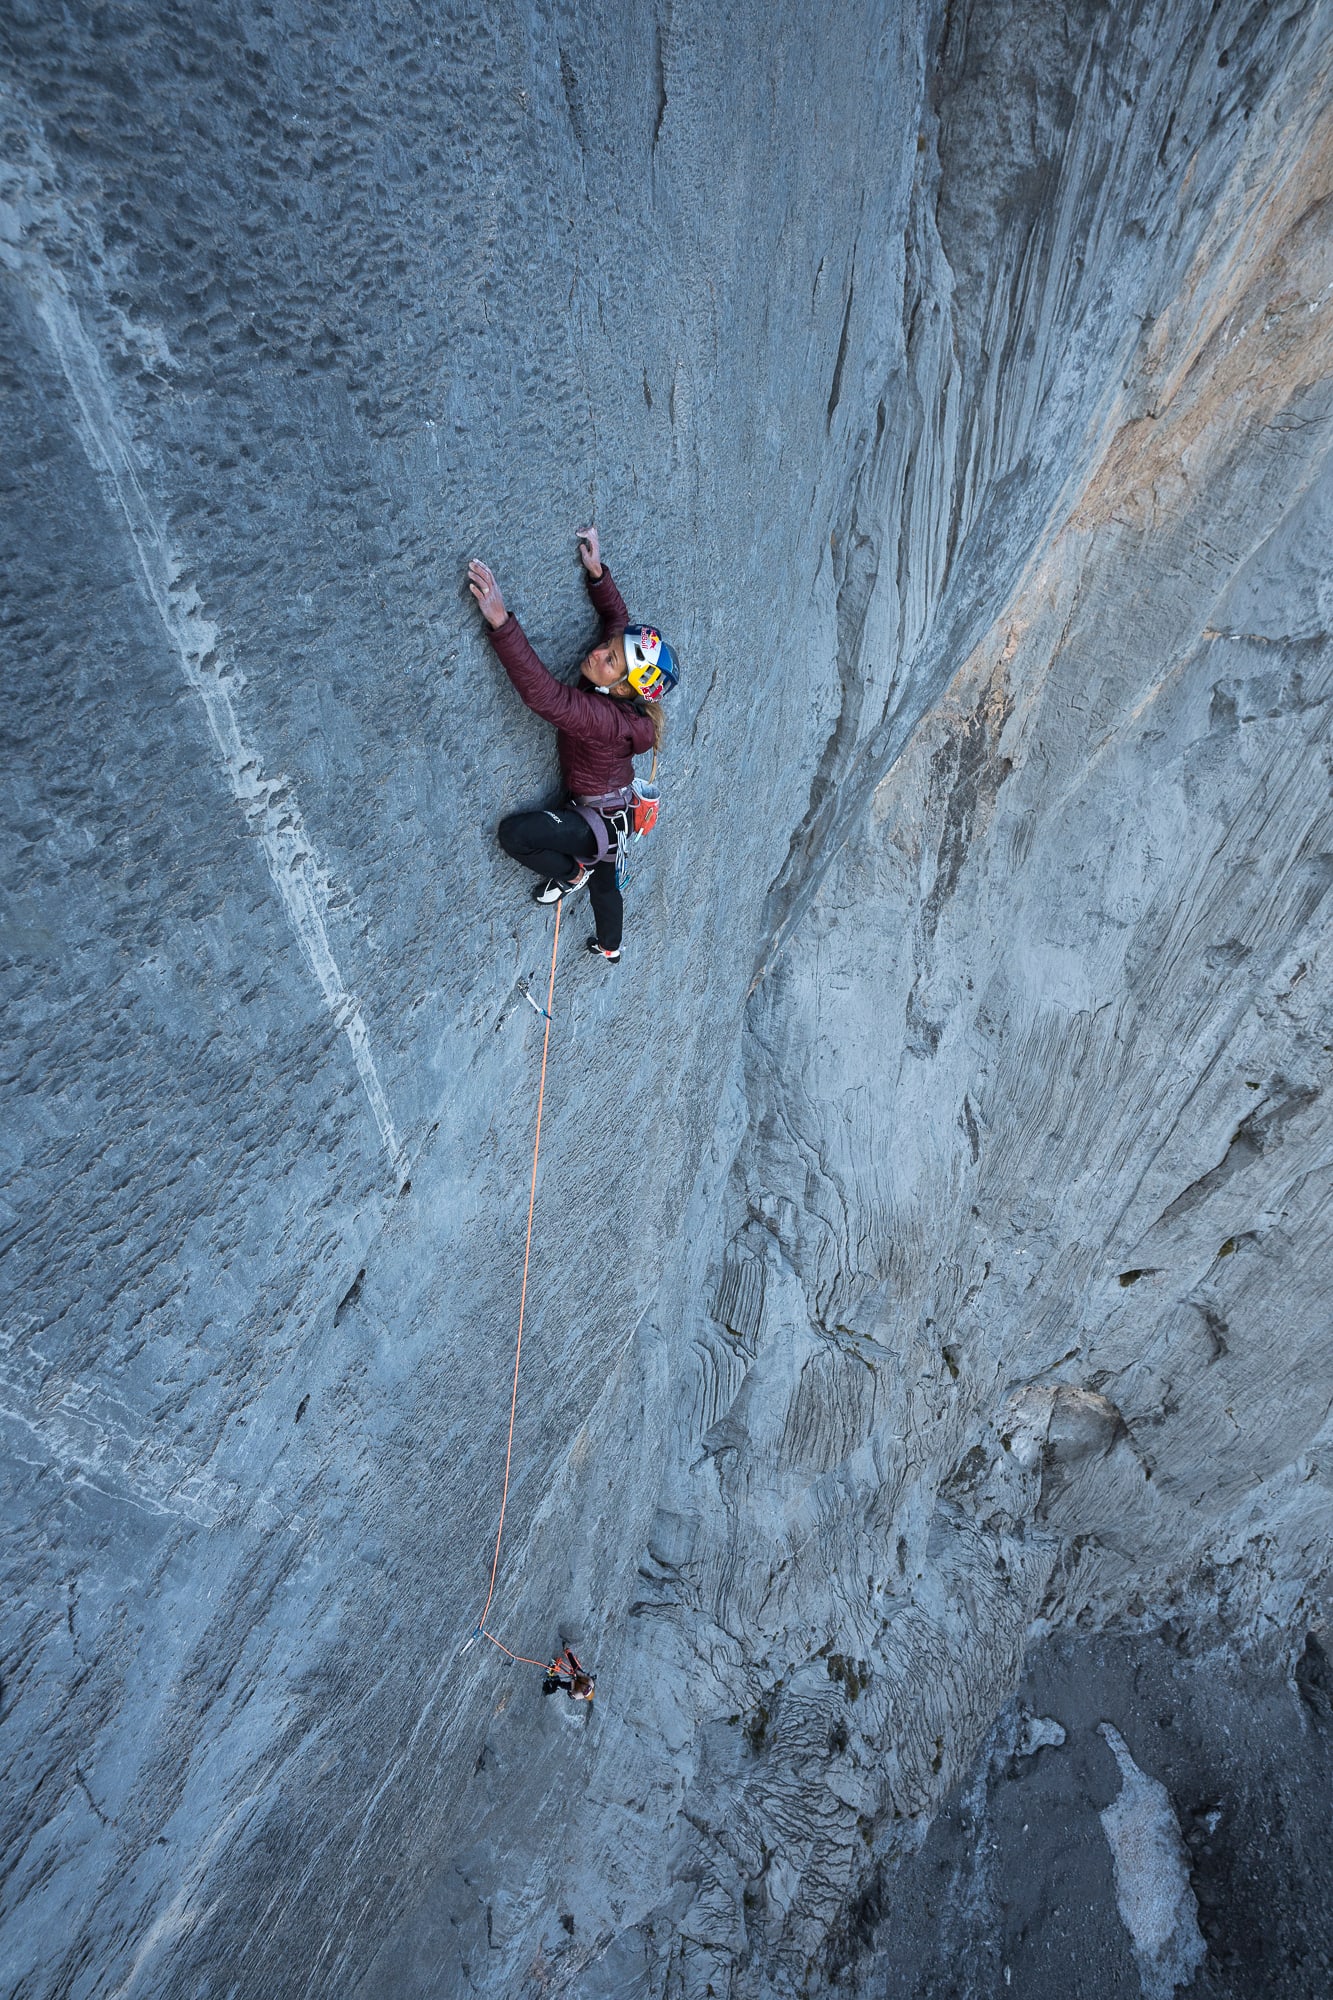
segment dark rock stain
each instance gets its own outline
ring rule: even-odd
[[[367,1273],[364,1267],[358,1271],[352,1283],[344,1294],[335,1310],[334,1319],[335,1326],[339,1325],[344,1317],[359,1302]]]
[[[841,397],[842,381],[848,347],[855,286],[853,278],[849,283],[839,342],[826,413],[827,425],[831,425]]]

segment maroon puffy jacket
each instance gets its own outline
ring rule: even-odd
[[[552,676],[532,647],[516,618],[511,613],[497,630],[487,629],[494,649],[525,705],[557,728],[557,750],[566,788],[575,796],[594,797],[625,788],[633,781],[633,757],[653,747],[653,724],[630,700],[597,692],[584,682],[569,686]],[[584,573],[588,591],[601,620],[603,636],[624,630],[629,622],[627,610],[609,571],[603,566],[601,577],[595,581]]]

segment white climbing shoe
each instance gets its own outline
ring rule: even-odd
[[[577,874],[571,881],[563,882],[553,878],[538,885],[532,892],[534,902],[546,905],[553,904],[573,895],[585,886],[590,879],[592,871],[580,863]]]

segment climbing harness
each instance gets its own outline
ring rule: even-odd
[[[478,1637],[484,1637],[510,1658],[520,1663],[543,1667],[545,1663],[513,1652],[488,1630],[486,1622],[495,1593],[508,1498],[532,1237],[544,1094],[552,1019],[551,1014],[555,982],[562,906],[557,901],[546,1007],[542,1009],[525,988],[525,996],[545,1019],[530,1185],[530,1192],[505,1464],[500,1513],[487,1597],[468,1646]]]
[[[616,885],[623,892],[631,876],[631,842],[644,838],[657,823],[661,800],[660,788],[654,783],[658,757],[655,750],[648,781],[634,780],[631,784],[616,791],[598,795],[575,795],[574,808],[591,828],[596,846],[595,854],[586,865],[596,867],[610,858],[614,847]]]
[[[575,1700],[593,1701],[595,1693],[595,1679],[581,1664],[570,1646],[566,1642],[562,1650],[547,1667],[543,1693],[562,1691]]]

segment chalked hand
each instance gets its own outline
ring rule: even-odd
[[[499,587],[493,574],[486,565],[474,559],[469,565],[468,572],[469,589],[476,600],[486,622],[493,629],[497,629],[506,621],[507,613]]]
[[[602,573],[598,530],[595,524],[584,530],[577,531],[580,559],[589,576],[595,581],[599,579]]]

